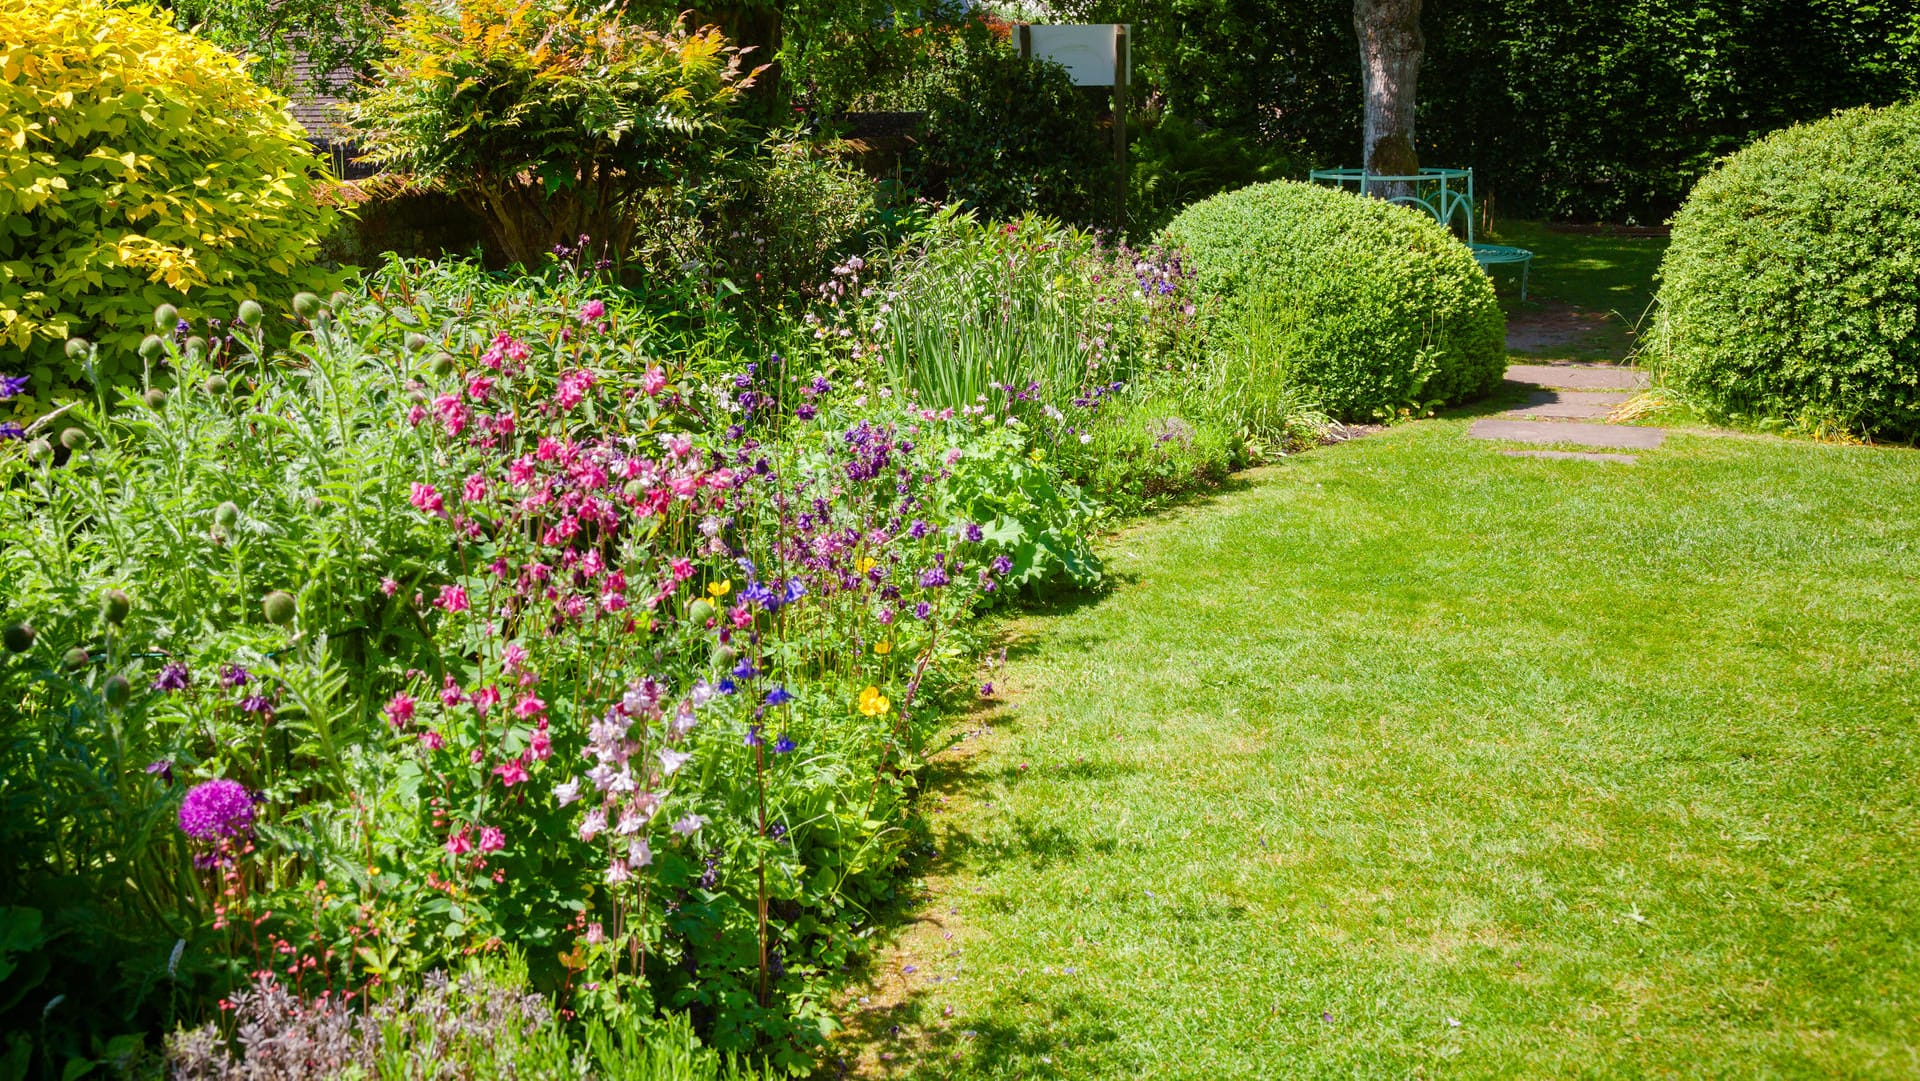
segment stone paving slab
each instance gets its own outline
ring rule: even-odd
[[[1468,433],[1471,438],[1539,443],[1563,443],[1611,449],[1655,449],[1662,443],[1666,432],[1659,428],[1619,426],[1569,422],[1481,419],[1471,425]]]
[[[1597,461],[1624,464],[1633,464],[1638,461],[1635,455],[1599,452],[1580,452],[1541,450],[1519,450],[1509,449],[1500,451],[1503,456],[1516,457],[1566,460]]]
[[[1510,364],[1506,370],[1506,379],[1511,382],[1569,389],[1629,391],[1645,389],[1651,383],[1645,371],[1612,365],[1554,365]]]
[[[1543,390],[1530,393],[1527,405],[1507,411],[1504,415],[1543,418],[1603,420],[1619,405],[1631,399],[1632,395],[1622,392],[1605,392],[1556,390]]]

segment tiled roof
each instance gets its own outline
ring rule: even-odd
[[[305,55],[299,55],[289,65],[287,93],[290,99],[289,111],[293,118],[305,127],[314,141],[325,144],[346,141],[347,131],[340,114],[345,92],[352,82],[352,73],[346,69],[337,69],[327,76],[325,84],[329,89],[324,92],[315,90],[316,67]]]

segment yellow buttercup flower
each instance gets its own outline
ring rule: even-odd
[[[877,655],[886,655],[890,653],[893,647],[891,641],[884,640],[875,643],[873,646],[873,652]]]
[[[878,562],[872,557],[864,557],[857,563],[857,572],[863,575],[872,569]]]
[[[709,584],[707,588],[707,593],[716,600],[729,594],[732,590],[730,579],[723,579]]]
[[[890,700],[879,692],[877,688],[870,685],[861,692],[858,705],[862,714],[871,717],[883,716],[889,712],[891,707]]]

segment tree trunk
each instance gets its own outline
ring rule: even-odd
[[[1354,22],[1360,49],[1364,99],[1363,166],[1368,173],[1409,176],[1418,172],[1418,160],[1414,145],[1416,85],[1425,42],[1420,23],[1422,0],[1354,0]],[[1387,191],[1374,193],[1391,196],[1398,192]]]

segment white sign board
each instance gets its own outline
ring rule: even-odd
[[[1025,29],[1031,36],[1031,53],[1034,58],[1053,61],[1066,69],[1075,85],[1111,87],[1115,85],[1116,36],[1130,24],[1097,24],[1093,25],[1033,25]],[[1126,75],[1130,77],[1131,53],[1129,48]],[[1130,82],[1130,78],[1118,81]]]

